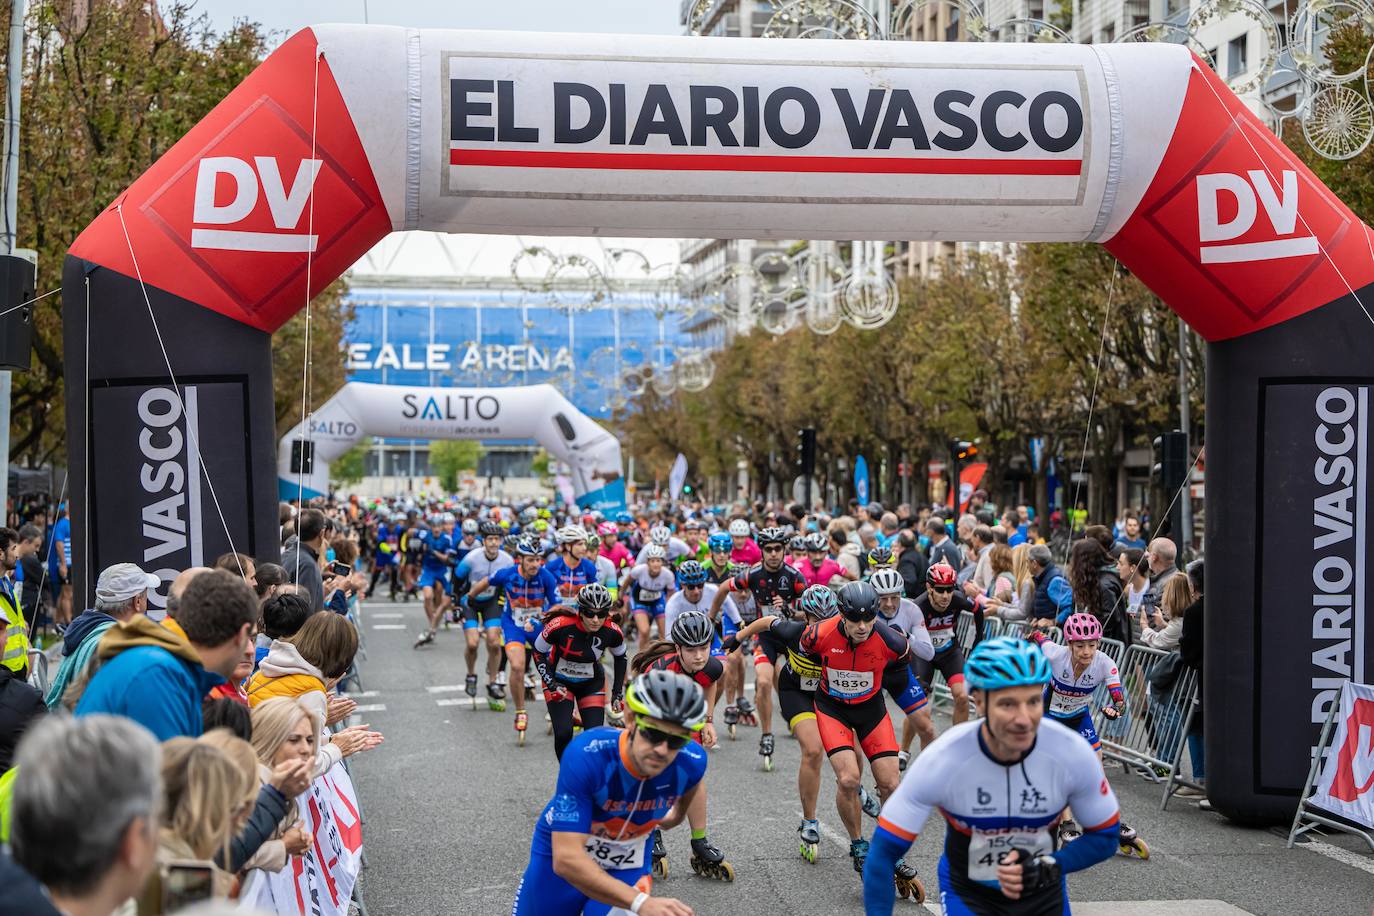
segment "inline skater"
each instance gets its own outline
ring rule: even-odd
[[[867,580],[877,569],[895,567],[895,558],[892,551],[889,547],[880,545],[874,547],[863,555],[863,559],[860,579]]]
[[[742,518],[736,518],[729,523],[727,530],[732,542],[731,553],[731,562],[749,567],[762,561],[761,547],[751,538],[752,530],[748,521]]]
[[[692,551],[684,541],[673,536],[671,529],[664,525],[656,525],[649,530],[649,542],[640,550],[636,559],[636,564],[643,564],[646,559],[646,552],[649,546],[656,545],[663,549],[668,565],[674,567],[682,560],[690,558]]]
[[[574,598],[574,605],[561,604],[552,608],[532,649],[533,664],[543,683],[557,756],[560,760],[573,735],[574,706],[580,713],[583,730],[603,726],[607,695],[604,670],[600,661],[603,651],[612,653],[613,677],[609,698],[612,708],[620,705],[627,667],[623,632],[615,623],[608,620],[614,602],[608,591],[598,583],[590,583],[582,588]]]
[[[631,613],[641,647],[649,643],[650,623],[656,622],[659,635],[664,636],[663,618],[666,607],[666,596],[675,591],[675,577],[671,568],[666,565],[666,551],[656,543],[645,546],[644,562],[636,565],[626,572],[620,583],[620,597]]]
[[[598,571],[595,563],[586,557],[586,532],[577,524],[562,527],[557,533],[559,544],[559,553],[545,564],[545,569],[557,580],[560,603],[569,608],[576,606],[576,599],[580,589],[598,580]]]
[[[916,673],[915,663],[919,660],[929,662],[934,656],[934,648],[922,614],[916,603],[904,597],[905,581],[895,568],[881,567],[874,570],[869,581],[878,597],[879,617],[892,628],[906,636],[911,649],[910,662],[906,669],[890,668],[884,676],[884,687],[907,715],[903,723],[901,745],[898,757],[899,771],[905,771],[910,757],[909,750],[916,734],[920,735],[923,749],[935,740],[936,734],[930,712],[927,696]]]
[[[633,555],[620,540],[619,530],[615,524],[610,522],[603,522],[597,527],[597,532],[601,540],[599,558],[609,561],[617,573],[621,570],[633,565]]]
[[[788,539],[782,528],[768,527],[758,532],[758,544],[764,559],[744,573],[733,578],[718,590],[711,607],[712,620],[718,620],[725,600],[732,592],[749,594],[758,613],[787,616],[793,603],[806,587],[799,572],[783,561]],[[774,750],[774,737],[771,730],[773,706],[772,699],[777,647],[773,641],[761,641],[754,654],[755,676],[755,701],[758,707],[758,721],[762,730],[758,753],[765,758],[765,767],[771,770],[771,760]],[[736,705],[742,718],[753,711],[742,693]]]
[[[489,584],[482,590],[467,588],[463,627],[466,645],[465,650],[466,673],[465,692],[475,701],[478,680],[475,668],[478,654],[480,629],[487,646],[487,693],[489,709],[500,712],[505,709],[505,689],[497,680],[504,654],[502,648],[502,606],[499,589]],[[480,522],[481,549],[470,551],[459,563],[455,575],[469,583],[489,582],[494,574],[516,565],[510,554],[501,549],[503,530],[496,522]]]
[[[391,516],[391,526],[385,517],[378,523],[375,534],[376,540],[374,556],[374,566],[369,585],[365,594],[365,598],[371,598],[379,578],[385,574],[388,578],[390,589],[389,601],[397,601],[398,583],[398,520],[404,520],[399,514]]]
[[[723,532],[717,532],[710,535],[707,541],[709,558],[701,563],[708,574],[708,582],[717,585],[722,584],[737,574],[731,559],[732,541],[730,535]]]
[[[846,569],[828,554],[828,538],[822,533],[814,532],[804,537],[804,557],[794,564],[808,585],[829,585],[836,576],[851,580],[856,576]]]
[[[837,793],[857,797],[861,786],[860,748],[872,768],[880,796],[884,804],[897,787],[900,776],[896,760],[897,744],[882,692],[885,671],[893,663],[906,667],[910,650],[906,638],[878,620],[877,595],[867,582],[850,582],[837,592],[838,615],[808,626],[799,642],[799,649],[817,662],[822,671],[815,695],[815,713],[821,739],[837,779]],[[914,867],[897,857],[887,873],[903,897],[915,896],[918,903],[924,900],[924,888]],[[850,840],[850,853],[855,870],[862,873],[870,844],[862,837],[862,823],[853,810],[839,809]]]
[[[698,562],[703,562],[709,557],[710,553],[706,540],[707,530],[705,523],[695,519],[689,519],[683,524],[682,538],[688,550],[684,560],[694,560]]]
[[[658,642],[636,655],[632,668],[635,676],[653,670],[670,671],[690,677],[703,689],[706,706],[705,724],[696,739],[708,751],[716,746],[717,738],[712,724],[717,684],[724,672],[720,660],[712,655],[710,647],[715,635],[709,617],[697,611],[687,611],[677,616],[670,628],[670,641]],[[693,853],[692,868],[697,873],[724,880],[734,881],[734,868],[724,861],[724,855],[707,839],[707,791],[703,784],[687,811]],[[653,872],[656,877],[667,877],[666,849],[660,831],[655,830],[653,850]],[[708,863],[715,867],[702,868]]]
[[[452,623],[463,624],[465,617],[466,595],[470,582],[459,573],[459,566],[467,554],[482,547],[482,543],[479,537],[479,524],[476,519],[467,518],[461,522],[461,537],[454,543],[449,560],[449,592],[451,599],[449,610]]]
[[[615,520],[620,536],[620,543],[625,547],[632,557],[637,556],[644,543],[643,536],[636,524],[633,516],[627,512],[621,512],[616,515]]]
[[[1094,692],[1105,686],[1111,701],[1101,709],[1106,718],[1114,720],[1125,711],[1126,702],[1116,663],[1099,648],[1102,632],[1101,624],[1093,614],[1079,612],[1071,615],[1064,621],[1063,632],[1068,646],[1057,645],[1039,630],[1030,631],[1027,638],[1036,643],[1049,662],[1052,676],[1048,693],[1046,715],[1082,736],[1095,751],[1100,765],[1102,761],[1101,746],[1091,717],[1091,705]],[[1124,855],[1149,859],[1148,846],[1124,820],[1119,824],[1119,851]],[[1058,828],[1059,841],[1068,842],[1082,833],[1074,821],[1072,811],[1067,811]]]
[[[892,863],[907,852],[933,810],[938,808],[948,823],[944,850],[938,869],[943,912],[1008,916],[1068,912],[1066,875],[1109,859],[1117,846],[1119,811],[1117,800],[1096,759],[1078,736],[1051,719],[1042,718],[1045,686],[1051,681],[1051,667],[1042,653],[1024,641],[1006,637],[984,641],[971,652],[965,670],[981,720],[953,726],[913,762],[896,792],[885,802],[864,871],[865,913],[880,916],[893,913],[893,886],[888,876]],[[1057,819],[1070,804],[1092,828],[1055,852],[1052,837]]]
[[[407,510],[404,526],[399,545],[402,552],[403,562],[401,573],[402,583],[402,595],[408,601],[415,596],[425,548],[424,539],[430,530],[415,510]]]
[[[665,671],[651,671],[634,679],[626,689],[627,728],[622,731],[606,727],[586,730],[570,743],[560,764],[555,791],[535,825],[529,861],[516,894],[511,916],[608,916],[631,913],[640,916],[691,916],[692,909],[676,899],[651,896],[652,880],[647,846],[655,828],[669,829],[682,822],[699,788],[707,766],[707,755],[690,737],[704,726],[706,711],[700,686],[685,676]]]
[[[607,588],[614,600],[618,593],[618,584],[615,565],[600,552],[601,538],[595,534],[589,534],[586,542],[588,558],[594,561],[597,571],[597,581]]]
[[[744,651],[728,654],[725,660],[726,671],[723,692],[727,703],[723,716],[731,737],[735,737],[736,726],[741,720],[739,702],[744,699]],[[707,584],[722,586],[743,570],[731,562],[732,538],[727,532],[720,531],[710,535],[708,541],[709,559],[702,564],[707,573]],[[754,619],[758,616],[748,595],[740,595],[740,601],[730,600],[737,608],[743,622]],[[752,706],[748,706],[749,713],[745,720],[746,725],[757,725],[757,719],[752,710]],[[752,652],[752,646],[745,646],[746,651]]]
[[[469,593],[483,593],[490,585],[500,589],[505,599],[501,621],[504,640],[504,653],[509,665],[512,691],[515,702],[515,727],[520,745],[524,745],[528,722],[526,703],[527,686],[525,680],[528,645],[533,642],[536,623],[550,607],[559,603],[556,580],[543,567],[539,542],[533,537],[521,537],[515,545],[518,562],[474,583]]]
[[[802,809],[802,822],[798,829],[801,843],[800,851],[803,858],[814,863],[818,854],[820,835],[816,810],[821,778],[821,765],[825,754],[816,719],[813,696],[823,673],[821,665],[801,651],[799,641],[810,624],[831,618],[839,611],[834,591],[823,585],[813,585],[805,590],[795,605],[803,614],[802,620],[788,620],[774,616],[761,617],[724,642],[725,651],[734,652],[744,640],[756,635],[766,634],[778,640],[784,647],[785,656],[778,672],[778,706],[801,747],[801,761],[798,776],[798,788]],[[836,805],[842,819],[858,823],[860,801],[857,794],[836,793]]]
[[[918,660],[915,666],[918,678],[927,693],[931,692],[934,670],[940,670],[952,696],[952,718],[955,725],[967,721],[969,709],[967,689],[964,682],[965,655],[957,633],[958,616],[964,611],[971,611],[974,618],[974,647],[980,642],[984,622],[983,599],[971,600],[963,594],[956,593],[957,575],[952,567],[944,563],[936,563],[927,570],[927,591],[915,600],[923,616],[935,651],[934,659]]]
[[[415,650],[434,641],[437,628],[449,601],[448,565],[453,548],[452,532],[454,524],[451,516],[446,519],[437,516],[433,521],[437,523],[437,528],[432,527],[423,542],[422,567],[418,585],[422,595],[428,628],[414,644]]]

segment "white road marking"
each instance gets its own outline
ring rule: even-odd
[[[454,706],[471,702],[471,698],[446,698],[435,701],[437,706]]]
[[[387,708],[385,704],[366,704],[362,705],[358,705],[355,709],[353,714],[368,712],[385,711]]]
[[[374,612],[368,614],[369,617],[380,619],[398,619],[406,616],[400,612]]]
[[[365,698],[371,698],[379,696],[380,692],[376,690],[368,690],[368,691],[344,693],[345,697],[355,700]]]
[[[1305,842],[1297,843],[1295,847],[1307,849],[1352,867],[1374,874],[1374,858],[1314,839]]]
[[[434,686],[427,686],[426,689],[429,693],[437,693],[456,692],[464,690],[464,685],[438,685]]]
[[[370,629],[377,630],[403,630],[407,629],[406,625],[402,624],[373,624]]]
[[[1249,912],[1224,901],[1211,899],[1194,900],[1154,900],[1073,902],[1073,912],[1078,916],[1253,916]],[[938,887],[928,887],[927,892],[931,898],[924,904],[924,908],[936,916],[940,916],[942,909],[939,903],[932,901],[939,896]]]

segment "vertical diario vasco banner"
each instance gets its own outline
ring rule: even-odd
[[[1359,671],[1368,641],[1363,621],[1362,401],[1372,330],[1363,306],[1374,280],[1370,232],[1185,46],[1161,44],[1082,45],[815,41],[416,30],[381,26],[321,26],[295,34],[83,231],[70,248],[63,282],[68,436],[77,532],[95,520],[101,560],[145,547],[140,451],[114,482],[99,479],[85,503],[98,418],[87,415],[84,394],[105,383],[184,386],[236,374],[246,378],[245,464],[213,475],[221,503],[251,505],[248,524],[261,557],[277,540],[270,335],[389,231],[420,229],[474,233],[789,239],[1101,242],[1209,342],[1207,409],[1207,581],[1205,701],[1209,799],[1227,816],[1265,820],[1290,818],[1328,679]],[[1350,538],[1344,537],[1343,471],[1316,462],[1351,458]],[[139,430],[138,393],[118,404],[114,426]],[[596,459],[586,482],[619,483],[621,470]],[[136,542],[100,522],[107,516],[140,520]],[[406,422],[454,423],[439,400]],[[1328,455],[1351,422],[1354,452]],[[583,434],[560,426],[553,433],[580,450]],[[208,554],[212,522],[202,500],[200,526]],[[153,449],[171,454],[171,441],[154,436]]]

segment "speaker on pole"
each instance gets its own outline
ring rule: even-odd
[[[32,262],[22,257],[4,254],[0,259],[0,367],[26,371],[30,369],[33,331],[32,312],[35,295],[36,269]]]

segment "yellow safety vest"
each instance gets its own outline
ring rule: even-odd
[[[18,767],[16,766],[5,772],[0,778],[0,842],[9,844],[11,831],[11,813],[13,793],[13,785],[18,773]]]
[[[12,585],[7,581],[0,589],[0,609],[8,623],[8,631],[0,664],[17,673],[25,672],[28,663],[27,657],[30,646],[27,624],[14,596]]]

